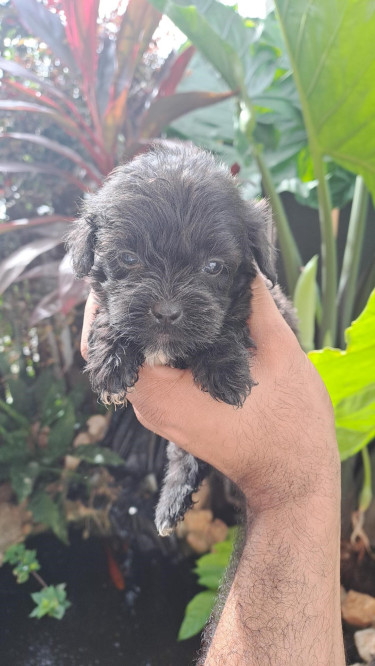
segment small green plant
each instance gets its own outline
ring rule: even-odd
[[[48,586],[44,580],[37,572],[41,568],[36,556],[36,550],[28,549],[22,544],[16,544],[9,547],[5,552],[3,562],[14,566],[13,573],[16,577],[17,583],[25,583],[31,575],[38,581],[42,588],[39,592],[32,593],[31,596],[36,605],[29,617],[35,617],[39,619],[46,615],[58,619],[62,619],[71,604],[66,596],[65,583]]]
[[[114,452],[95,443],[90,443],[74,446],[75,437],[79,429],[85,424],[87,417],[83,410],[84,391],[78,384],[68,391],[62,378],[57,379],[51,370],[44,370],[35,378],[13,378],[4,364],[5,385],[12,400],[11,404],[0,398],[0,483],[10,483],[13,494],[12,503],[17,500],[19,508],[23,506],[31,512],[33,524],[41,524],[50,529],[64,542],[68,543],[68,520],[83,519],[87,522],[89,515],[95,521],[94,497],[97,489],[105,485],[105,466],[119,466],[124,464],[122,459]],[[74,518],[69,500],[70,489],[80,486],[80,501],[76,500]],[[109,491],[105,511],[109,510],[112,495]],[[0,369],[5,357],[0,354]]]
[[[178,634],[178,640],[185,640],[197,634],[202,630],[209,618],[221,583],[231,556],[236,538],[237,528],[231,528],[225,541],[215,544],[211,552],[199,558],[196,563],[194,570],[198,577],[198,583],[207,589],[195,595],[188,604],[185,611],[185,615]]]

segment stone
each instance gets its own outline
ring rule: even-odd
[[[197,553],[202,554],[210,550],[214,544],[226,539],[228,532],[228,527],[222,520],[213,518],[213,514],[211,510],[205,509],[191,509],[185,515],[184,520],[177,524],[176,533],[179,538],[185,538],[190,547]]]
[[[367,627],[375,622],[375,598],[369,595],[350,590],[345,597],[341,606],[343,619],[349,624],[358,627]]]
[[[92,442],[95,443],[101,441],[104,437],[108,429],[109,421],[107,416],[97,414],[90,417],[87,421],[87,426],[88,432]]]
[[[356,647],[359,654],[361,658],[365,660],[365,662],[370,662],[375,655],[375,628],[368,628],[354,633],[354,638]]]

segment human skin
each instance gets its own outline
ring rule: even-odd
[[[252,375],[258,382],[240,410],[216,401],[195,385],[190,371],[162,367],[142,367],[137,383],[128,396],[142,424],[214,466],[237,484],[244,494],[247,508],[245,542],[235,576],[211,643],[207,648],[204,665],[263,666],[343,666],[345,662],[341,626],[339,569],[340,509],[340,467],[331,402],[319,375],[301,349],[294,335],[281,316],[261,278],[254,280],[250,327],[257,349],[252,362]],[[82,339],[82,354],[86,355],[88,334],[95,306],[91,295],[87,304]]]

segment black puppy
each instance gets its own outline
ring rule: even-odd
[[[91,197],[69,237],[74,269],[78,277],[89,275],[99,306],[89,337],[87,366],[92,386],[106,404],[124,404],[128,390],[137,381],[139,368],[146,363],[160,363],[191,370],[196,384],[215,399],[240,408],[254,384],[249,368],[249,358],[254,347],[246,324],[250,313],[251,285],[258,267],[267,279],[276,303],[290,325],[295,326],[293,310],[277,286],[273,250],[268,238],[271,220],[265,203],[244,202],[228,169],[215,161],[211,155],[190,145],[173,144],[166,147],[158,145],[113,172],[99,191]],[[196,490],[207,470],[207,466],[171,443],[168,448],[169,464],[160,500],[156,512],[156,524],[160,534],[168,534],[190,506],[192,492]]]

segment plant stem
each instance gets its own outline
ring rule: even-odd
[[[332,221],[332,209],[330,195],[326,179],[325,168],[323,159],[319,151],[311,150],[315,173],[318,183],[319,216],[321,232],[322,287],[322,322],[319,334],[319,342],[320,346],[332,345],[335,344],[337,324],[336,298],[337,284],[337,260],[336,245],[333,232]]]
[[[302,265],[302,260],[298,248],[291,232],[288,220],[280,197],[273,182],[271,175],[262,155],[260,149],[254,146],[253,150],[262,178],[263,187],[266,194],[270,201],[277,229],[278,236],[288,288],[289,293],[292,297],[300,273],[300,269]]]
[[[366,445],[361,451],[362,457],[364,476],[363,484],[359,500],[359,511],[364,513],[368,508],[372,500],[372,484],[371,463],[369,453]]]
[[[375,289],[375,254],[374,254],[367,269],[361,277],[359,285],[357,289],[353,309],[353,318],[355,319],[362,311],[365,307],[374,287]]]
[[[299,73],[298,67],[291,44],[288,37],[285,24],[285,15],[281,14],[278,1],[276,0],[276,12],[292,67],[294,78],[299,95],[309,143],[315,173],[318,183],[319,214],[321,233],[322,288],[322,322],[319,333],[319,345],[331,344],[335,342],[337,322],[336,309],[337,269],[336,244],[333,233],[330,194],[327,184],[322,150],[319,145],[317,132],[311,114],[311,109]]]
[[[30,572],[39,583],[42,587],[46,588],[48,587],[46,583],[42,577],[36,572],[34,571],[32,571]]]
[[[369,194],[363,179],[361,176],[357,176],[355,186],[353,201],[351,211],[342,268],[337,297],[337,304],[339,316],[339,325],[340,343],[343,348],[345,345],[345,330],[350,324],[352,319],[355,296],[355,292],[366,224],[367,214],[369,199]]]

